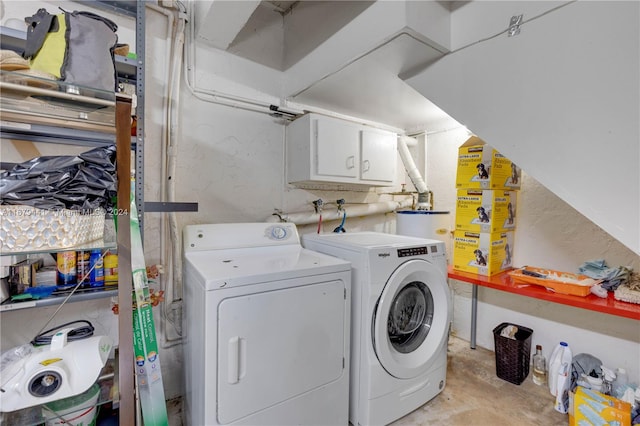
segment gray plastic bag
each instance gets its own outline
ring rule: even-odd
[[[66,82],[108,91],[115,91],[117,79],[115,66],[114,51],[118,39],[116,34],[117,26],[114,22],[93,13],[76,11],[64,14],[67,21],[67,50],[62,70],[61,78]]]
[[[61,9],[63,14],[51,15],[44,9],[39,9],[37,13],[30,17],[26,17],[25,21],[29,24],[24,58],[31,59],[32,69],[47,72],[67,83],[112,92],[116,90],[117,80],[114,52],[117,42],[117,25],[112,21],[94,13],[83,11],[68,12]]]

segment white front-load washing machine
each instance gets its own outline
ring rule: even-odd
[[[350,261],[352,265],[352,314],[349,419],[353,425],[379,425],[391,423],[426,403],[443,390],[446,381],[447,347],[451,314],[450,292],[447,282],[447,267],[444,241],[372,232],[301,235],[303,247]]]
[[[349,334],[350,326],[350,262],[305,249],[301,246],[295,224],[243,223],[186,226],[183,231],[184,269],[183,310],[185,390],[184,403],[185,424],[195,426],[228,425],[348,425]]]

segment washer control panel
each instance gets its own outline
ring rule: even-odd
[[[398,255],[398,258],[400,258],[412,256],[425,255],[429,253],[427,246],[421,246],[419,247],[414,247],[398,249],[397,251]]]

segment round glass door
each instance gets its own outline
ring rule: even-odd
[[[442,349],[442,345],[446,344],[451,310],[448,284],[442,271],[429,261],[415,259],[404,263],[397,268],[388,279],[376,306],[373,318],[372,330],[375,353],[384,369],[393,376],[399,378],[412,378],[427,370],[435,360],[434,355]]]
[[[429,289],[424,283],[418,281],[414,281],[402,288],[396,295],[392,303],[387,322],[387,329],[390,342],[394,349],[401,353],[408,353],[414,351],[423,343],[430,331],[432,323],[434,310],[433,298]]]

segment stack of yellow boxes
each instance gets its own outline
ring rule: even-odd
[[[457,197],[453,255],[453,269],[490,276],[511,268],[516,219],[517,192],[520,188],[521,171],[517,166],[479,138],[472,135],[459,149],[456,183]]]

